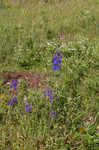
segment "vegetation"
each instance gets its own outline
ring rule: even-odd
[[[0,134],[0,150],[75,150],[92,150],[90,149],[99,150],[99,29],[99,0],[74,0],[28,0],[30,1],[22,0],[13,0],[13,2],[9,0],[6,1],[0,0]],[[27,80],[34,81],[41,79],[40,75],[36,74],[38,72],[43,75],[47,74],[47,78],[43,77],[45,84],[39,88],[27,85]],[[10,73],[16,74],[20,71],[22,73],[26,72],[29,76],[21,75],[17,80],[15,77],[10,79]],[[34,76],[28,74],[34,71]],[[55,58],[55,54],[57,54],[57,59]],[[5,79],[8,77],[9,81]],[[57,70],[57,64],[59,65]]]

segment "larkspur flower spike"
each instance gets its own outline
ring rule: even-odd
[[[56,117],[56,111],[52,111],[51,114],[52,114],[55,119]]]
[[[31,109],[31,105],[30,104],[26,104],[25,107],[25,111],[30,111]]]
[[[51,68],[53,69],[51,70],[60,70],[61,68],[61,60],[62,56],[58,56],[59,54],[60,53],[56,51],[56,52],[53,56],[52,63],[53,61],[53,64]]]
[[[10,86],[10,88],[13,88],[16,92],[16,89],[18,82],[17,80],[12,80],[12,82]]]
[[[53,99],[53,96],[50,90],[48,89],[43,92],[44,94],[45,95],[49,95],[50,100],[49,101],[50,103]]]
[[[48,94],[49,96],[51,93],[52,92],[48,89],[44,91],[44,95]]]
[[[15,105],[13,104],[17,103],[17,97],[15,96],[14,95],[8,103],[8,105]]]

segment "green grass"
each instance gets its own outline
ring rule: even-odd
[[[44,89],[29,88],[25,81],[19,80],[17,90],[18,104],[13,107],[7,105],[13,94],[9,89],[8,85],[2,86],[3,80],[0,76],[0,146],[0,150],[73,150],[75,149],[80,150],[91,150],[94,145],[94,150],[99,150],[99,29],[99,4],[98,0],[86,0],[88,1],[80,0],[36,0],[24,1],[14,0],[13,2],[9,1],[0,1],[0,72],[17,71],[29,71],[46,73],[50,74],[47,80],[50,89],[57,99],[50,103],[48,97],[43,95]],[[59,49],[62,57],[62,68],[58,71],[51,71],[52,59],[55,49]],[[24,112],[25,104],[24,97],[26,96],[29,104],[31,104],[31,112]],[[55,120],[51,114],[51,110],[56,110],[57,116]]]

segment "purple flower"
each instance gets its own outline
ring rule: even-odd
[[[30,111],[31,109],[31,105],[29,104],[25,104],[25,111],[29,111],[28,110]]]
[[[47,94],[50,95],[51,93],[52,92],[48,89],[43,92],[45,96]]]
[[[50,95],[49,96],[51,102],[53,99],[53,95],[52,94]]]
[[[56,117],[56,111],[52,111],[51,114],[52,114],[55,119]]]
[[[53,56],[52,62],[54,63],[57,59],[57,55],[55,53]]]
[[[61,64],[61,60],[62,56],[59,56],[58,61],[59,64]]]
[[[18,82],[17,80],[12,80],[12,82],[10,86],[10,88],[13,88],[16,92],[16,89]]]
[[[56,52],[53,56],[52,63],[53,61],[53,64],[51,68],[53,69],[51,70],[60,70],[61,68],[61,60],[62,56],[56,56],[60,53],[56,51]]]
[[[45,95],[49,95],[50,101],[54,100],[53,99],[53,96],[50,90],[48,89],[43,92],[44,94]]]
[[[14,105],[17,101],[17,97],[15,96],[14,95],[8,103],[8,105]]]
[[[56,65],[53,64],[51,68],[53,69],[51,70],[60,70],[60,66]]]

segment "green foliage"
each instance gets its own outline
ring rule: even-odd
[[[49,97],[43,94],[44,89],[40,89],[30,88],[25,80],[18,79],[18,88],[16,93],[18,101],[17,105],[13,106],[8,106],[9,101],[13,95],[9,89],[9,84],[4,84],[4,82],[0,75],[0,146],[0,150],[30,150],[34,149],[41,150],[70,150],[68,149],[86,150],[93,149],[98,150],[99,144],[99,44],[97,26],[98,28],[98,9],[97,7],[98,1],[87,1],[78,3],[75,1],[64,1],[56,0],[52,1],[46,0],[41,0],[35,1],[28,1],[25,6],[25,1],[22,1],[20,7],[19,6],[20,2],[18,0],[18,5],[12,4],[9,1],[9,9],[7,9],[2,5],[3,9],[0,8],[0,16],[1,20],[0,29],[0,68],[1,72],[4,72],[23,69],[23,70],[44,72],[48,73],[49,77],[46,80],[49,89],[51,90],[52,94],[55,98],[52,102],[49,102]],[[56,50],[59,50],[62,57],[62,66],[61,70],[52,72],[51,68],[52,62],[52,57]],[[25,104],[31,104],[31,112],[24,112]],[[56,111],[56,119],[51,114],[52,109]],[[62,37],[61,38],[57,38],[59,32]],[[7,11],[6,16],[3,10]],[[26,10],[26,6],[30,7]]]

